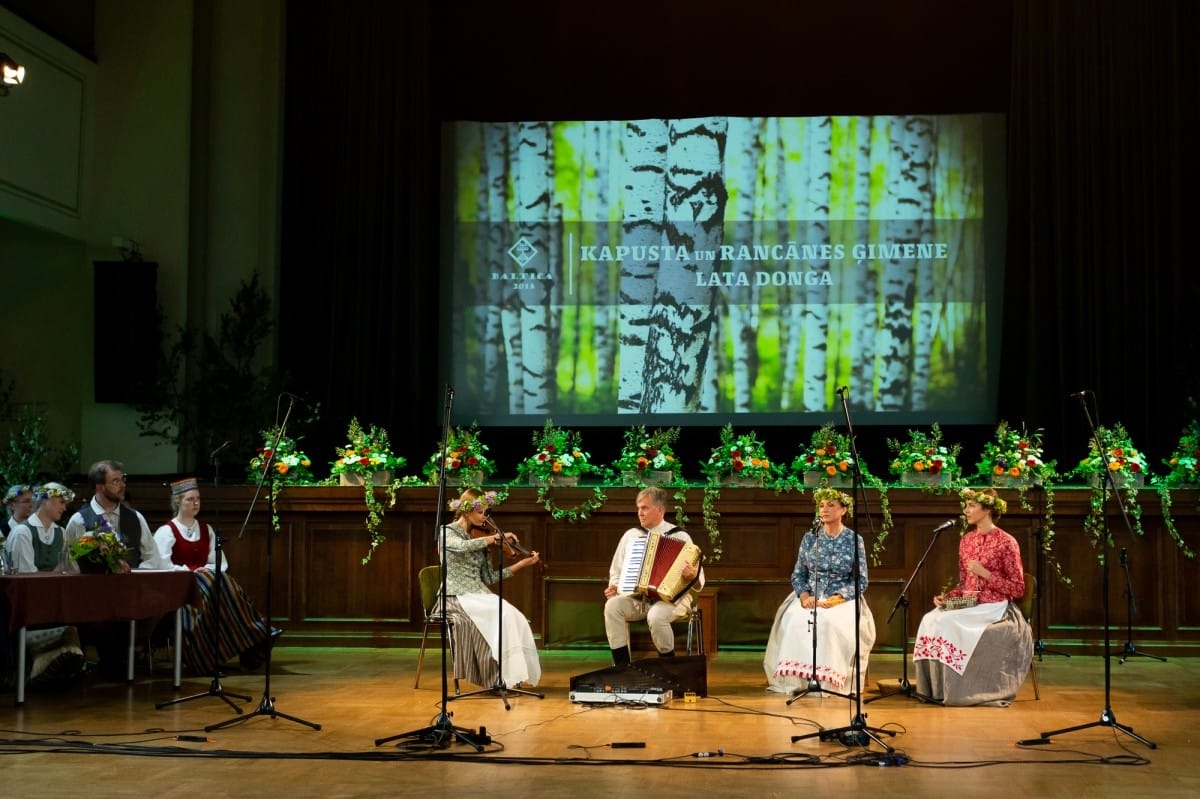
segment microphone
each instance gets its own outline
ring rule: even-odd
[[[1070,398],[1084,398],[1089,392],[1087,389],[1072,393],[1067,396]]]
[[[218,454],[219,454],[231,445],[231,441],[227,440],[215,449],[210,453],[210,460],[215,459]]]
[[[286,392],[281,392],[281,395],[301,404],[311,404],[311,401],[305,397],[297,394],[284,391]]]
[[[838,396],[842,396],[848,392],[848,386],[841,386],[836,389],[835,392]]]
[[[953,520],[948,520],[934,529],[933,532],[935,534],[939,533],[954,526],[956,522]]]

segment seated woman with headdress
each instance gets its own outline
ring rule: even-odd
[[[510,565],[497,568],[489,557],[488,548],[493,546],[498,552],[505,540],[517,543],[514,533],[501,533],[486,521],[488,511],[500,501],[496,492],[469,488],[448,505],[455,513],[455,520],[443,526],[446,600],[445,612],[470,622],[454,624],[454,674],[484,688],[495,687],[502,677],[507,688],[522,684],[537,685],[541,675],[540,661],[528,619],[508,599],[502,600],[488,587],[540,561],[539,554],[534,552]],[[438,547],[441,552],[442,541],[439,535]],[[475,537],[473,530],[482,533]]]
[[[200,606],[185,606],[181,609],[184,640],[182,656],[188,667],[198,674],[214,674],[222,664],[238,654],[242,668],[255,669],[262,664],[273,641],[282,631],[271,628],[269,621],[258,612],[240,583],[227,574],[228,561],[222,556],[219,595],[217,591],[216,559],[218,547],[216,530],[198,519],[201,503],[198,482],[193,477],[171,483],[171,506],[177,515],[154,532],[154,539],[161,559],[178,570],[187,569],[195,574],[202,599]]]
[[[12,527],[4,542],[8,562],[16,572],[49,572],[64,568],[73,572],[77,569],[69,556],[69,547],[64,528],[58,524],[74,494],[68,487],[56,482],[49,482],[33,489],[33,513]],[[43,686],[72,682],[84,672],[85,660],[77,629],[73,626],[26,630],[26,656],[30,662],[26,674],[30,686]],[[15,685],[15,658],[11,649],[18,642],[6,641],[4,683]]]
[[[996,525],[1008,506],[991,488],[976,491],[966,487],[960,493],[967,525],[975,527],[960,539],[958,558],[958,585],[952,590],[934,597],[935,608],[924,615],[919,626],[913,654],[919,698],[951,706],[985,705],[1006,706],[1012,703],[1031,666],[1033,647],[1031,628],[1017,605],[1025,590],[1024,570],[1017,540]]]
[[[864,686],[869,656],[876,637],[874,617],[863,599],[868,583],[865,547],[861,535],[843,524],[844,517],[853,513],[853,502],[849,495],[827,486],[814,491],[813,498],[817,504],[818,522],[803,536],[791,577],[792,590],[776,612],[763,659],[769,690],[786,693],[809,687],[810,680],[838,693],[853,694]],[[858,636],[854,636],[856,615],[858,619]]]

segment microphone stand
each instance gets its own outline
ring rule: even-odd
[[[1104,636],[1104,706],[1097,721],[1041,733],[1039,738],[1023,740],[1019,744],[1047,744],[1052,736],[1087,729],[1098,726],[1111,727],[1131,737],[1152,749],[1157,748],[1156,744],[1135,733],[1132,727],[1118,722],[1111,708],[1111,652],[1108,550],[1112,543],[1106,514],[1103,512],[1107,504],[1107,493],[1110,488],[1116,499],[1128,532],[1132,535],[1132,528],[1112,472],[1109,468],[1109,455],[1102,442],[1087,405],[1086,392],[1079,392],[1078,397],[1086,420],[1091,432],[1092,440],[1103,462],[1104,483],[1100,506],[1103,530],[1101,561],[1102,565],[1102,599]]]
[[[918,693],[908,678],[907,667],[909,658],[908,649],[908,593],[911,586],[937,541],[942,531],[953,525],[952,520],[934,529],[933,535],[927,547],[901,591],[886,621],[889,625],[898,608],[902,610],[903,631],[902,640],[902,676],[897,690],[865,700],[867,703],[899,695],[915,698],[924,702],[930,702],[930,698]]]
[[[817,627],[818,607],[815,603],[811,611],[810,625],[812,630],[812,656],[810,677],[805,688],[793,691],[792,697],[787,700],[786,705],[790,706],[800,698],[810,693],[818,692],[849,699],[853,694],[844,693],[823,689],[820,682],[816,677],[817,663],[818,634]],[[814,535],[819,535],[824,526],[820,522],[813,526],[812,531]],[[814,604],[817,598],[815,579],[814,581]],[[857,549],[857,542],[854,543]]]
[[[446,531],[442,521],[443,509],[446,505],[446,458],[442,456],[439,471],[439,485],[435,516],[435,527],[437,531],[442,583],[440,590],[441,607],[440,622],[442,673],[441,711],[432,725],[375,740],[376,747],[398,739],[412,739],[416,742],[429,744],[436,748],[444,748],[456,741],[469,745],[477,752],[482,752],[482,743],[489,743],[490,739],[485,733],[455,726],[452,722],[452,713],[447,710],[449,702],[448,690],[447,649],[449,638],[449,617],[446,605],[447,585]],[[439,452],[446,453],[451,427],[450,420],[454,389],[447,385],[445,395],[442,441]]]
[[[215,572],[213,584],[213,596],[211,605],[213,619],[209,627],[209,638],[215,658],[219,660],[220,647],[221,603],[223,586],[222,559],[222,540],[220,534],[220,506],[219,501],[216,505],[216,522],[213,528],[215,557]],[[242,709],[229,698],[231,697],[245,701],[251,701],[249,696],[226,692],[220,682],[221,662],[214,662],[211,682],[207,691],[180,698],[176,698],[155,704],[157,709],[203,697],[214,696],[229,704],[238,714],[242,714]],[[214,467],[213,487],[216,494],[220,484],[220,455],[223,445],[211,453],[211,462]]]
[[[896,732],[866,725],[866,714],[862,712],[861,643],[860,623],[861,605],[861,577],[860,548],[856,540],[854,548],[853,576],[856,593],[855,598],[854,630],[855,650],[853,674],[854,684],[854,712],[848,725],[790,737],[792,742],[818,736],[820,741],[839,741],[846,746],[868,746],[872,740],[891,754],[895,749],[879,738],[880,734],[894,736]],[[859,508],[865,508],[865,488],[862,484],[860,466],[861,460],[856,447],[855,436],[851,422],[847,397],[848,387],[842,387],[836,390],[841,401],[854,465],[852,491]]]
[[[274,719],[278,717],[305,725],[315,730],[322,729],[318,724],[279,712],[275,706],[275,698],[270,695],[270,682],[271,666],[274,642],[270,634],[267,639],[266,658],[264,668],[264,691],[257,709],[246,715],[239,716],[205,727],[205,731],[211,731],[246,721],[254,717],[266,715]],[[268,475],[273,473],[273,467],[280,442],[283,438],[297,398],[290,394],[282,394],[288,398],[288,405],[269,456],[264,464],[255,493],[239,534],[239,539],[244,535],[256,502]],[[275,490],[272,476],[272,487],[268,495],[269,501],[270,522],[267,531],[266,564],[266,591],[265,616],[270,626],[272,619],[271,607],[272,587],[272,543],[276,532],[274,528],[275,510]]]
[[[1127,547],[1122,546],[1120,554],[1120,561],[1125,575],[1127,604],[1127,639],[1120,653],[1110,653],[1110,657],[1115,654],[1119,654],[1118,663],[1123,664],[1127,657],[1139,656],[1152,658],[1161,662],[1165,662],[1167,658],[1139,651],[1133,643],[1132,634],[1132,619],[1136,612],[1133,595],[1133,588],[1128,564]]]
[[[1035,560],[1036,591],[1035,600],[1035,640],[1034,651],[1039,661],[1044,660],[1043,656],[1047,654],[1071,657],[1069,653],[1047,648],[1042,638],[1043,610],[1043,596],[1045,583],[1045,555],[1043,551],[1043,544],[1045,531],[1042,524],[1043,502],[1041,494],[1044,490],[1039,483],[1031,487],[1038,492],[1038,498],[1034,508],[1034,512],[1038,519],[1034,532],[1036,549]]]
[[[503,644],[503,610],[504,602],[503,598],[504,568],[504,546],[502,542],[499,548],[500,566],[498,572],[499,576],[497,583],[498,604],[497,617],[498,628],[497,633],[497,675],[496,680],[492,687],[464,693],[457,694],[448,698],[449,701],[480,696],[486,694],[490,694],[496,696],[502,700],[505,710],[512,710],[507,698],[509,693],[535,697],[541,699],[545,697],[543,693],[516,688],[507,687],[503,678],[504,649]],[[503,543],[504,532],[488,517],[487,521],[500,536]]]

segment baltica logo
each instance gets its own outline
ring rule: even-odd
[[[524,267],[534,258],[538,255],[538,251],[536,247],[528,242],[524,237],[520,237],[507,251],[509,255],[519,266]]]

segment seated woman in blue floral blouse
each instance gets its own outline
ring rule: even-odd
[[[865,681],[869,654],[876,637],[874,618],[861,598],[868,585],[866,556],[862,537],[843,524],[844,516],[852,514],[853,502],[849,495],[832,488],[819,488],[813,494],[818,506],[819,524],[804,534],[791,577],[792,591],[777,610],[764,657],[764,666],[770,690],[789,694],[807,688],[811,680],[836,692],[850,694],[860,691]],[[856,598],[859,621],[858,649],[859,653],[858,686],[854,680]],[[854,581],[855,557],[858,561],[858,581]],[[814,622],[816,643],[814,656]]]

